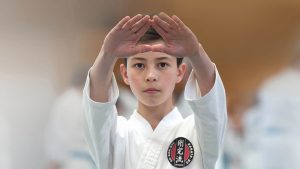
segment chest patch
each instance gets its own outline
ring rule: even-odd
[[[185,167],[189,165],[193,159],[194,155],[194,149],[192,143],[187,139],[183,137],[178,137],[169,145],[167,153],[167,157],[170,164],[174,166],[174,167],[181,168]]]

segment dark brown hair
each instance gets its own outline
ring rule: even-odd
[[[151,26],[146,32],[140,39],[138,43],[144,44],[160,40],[164,40],[163,39],[157,31]],[[179,66],[182,62],[183,58],[177,58],[177,66]],[[126,67],[127,65],[127,58],[124,58],[124,63]]]

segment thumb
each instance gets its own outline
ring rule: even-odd
[[[161,52],[165,53],[166,49],[166,47],[164,45],[160,44],[156,44],[151,46],[153,52]]]
[[[139,44],[141,45],[137,45],[136,48],[136,53],[143,53],[147,52],[152,51],[152,47],[150,45],[144,44]]]

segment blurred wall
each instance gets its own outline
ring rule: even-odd
[[[43,130],[48,117],[49,110],[56,96],[60,94],[68,85],[68,79],[74,67],[79,64],[84,63],[92,64],[98,53],[105,35],[119,19],[126,15],[132,16],[137,13],[148,14],[157,13],[161,11],[177,15],[194,31],[209,55],[216,64],[223,78],[229,99],[239,93],[254,91],[263,79],[277,71],[287,63],[292,55],[299,28],[300,19],[300,0],[286,0],[264,1],[255,0],[249,1],[199,1],[191,0],[181,1],[177,0],[153,1],[123,0],[93,0],[89,1],[79,0],[52,1],[48,0],[29,0],[25,1],[17,0],[0,0],[0,93],[1,115],[5,116],[12,125],[12,141],[13,169],[34,169],[43,168],[45,161],[43,154]],[[177,90],[182,90],[182,84]]]
[[[46,164],[43,150],[44,142],[44,130],[45,124],[48,120],[49,112],[53,103],[55,98],[68,86],[69,81],[69,77],[74,67],[81,64],[91,64],[98,52],[107,26],[111,24],[119,14],[120,9],[116,7],[115,10],[110,10],[113,2],[88,1],[55,1],[45,0],[41,1],[35,0],[22,1],[14,0],[0,1],[0,92],[0,114],[5,117],[10,124],[12,133],[10,139],[12,143],[11,153],[13,161],[12,169],[37,169],[44,168]]]

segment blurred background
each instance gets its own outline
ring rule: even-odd
[[[55,152],[50,155],[48,148],[49,137],[67,137],[61,140],[68,139],[68,134],[61,133],[57,136],[49,134],[54,132],[51,126],[55,126],[52,119],[55,105],[59,104],[59,99],[74,83],[73,77],[77,77],[78,70],[85,73],[87,69],[78,69],[80,67],[87,67],[91,66],[99,52],[104,38],[110,29],[122,18],[127,15],[132,16],[138,13],[145,14],[154,14],[163,11],[169,14],[176,14],[192,29],[217,67],[222,77],[227,93],[231,130],[231,134],[225,154],[219,164],[221,168],[261,168],[250,164],[256,164],[258,159],[263,159],[264,152],[253,152],[253,145],[257,146],[255,130],[262,131],[257,127],[267,123],[257,121],[251,115],[250,120],[245,115],[249,110],[259,112],[257,106],[262,104],[260,93],[267,79],[276,75],[286,68],[300,52],[300,0],[275,0],[227,1],[189,0],[181,1],[177,0],[151,1],[125,0],[86,0],[29,0],[25,1],[17,0],[0,0],[0,164],[0,169],[31,169],[60,168],[59,159],[55,159]],[[184,85],[184,81],[175,89],[179,97]],[[293,84],[300,87],[299,81],[284,81],[284,84]],[[300,109],[294,113],[292,120],[299,119]],[[68,130],[72,130],[76,124],[67,125]],[[79,84],[75,82],[75,87],[81,91]],[[60,120],[71,116],[55,117]],[[295,161],[300,161],[300,157],[295,155]],[[272,153],[285,154],[279,150]],[[242,156],[248,157],[248,161],[243,160]],[[120,85],[126,89],[120,78]],[[125,92],[124,97],[132,97]],[[78,102],[69,103],[70,107]],[[280,96],[269,96],[273,98],[280,98]],[[269,144],[265,139],[262,144]],[[296,133],[300,136],[300,129]],[[296,77],[300,78],[300,72]]]

